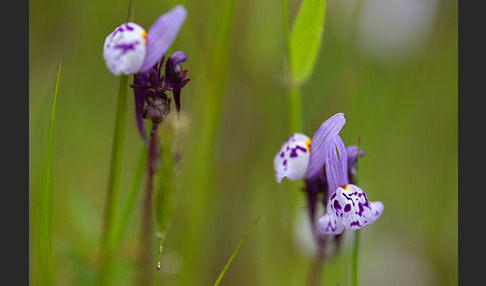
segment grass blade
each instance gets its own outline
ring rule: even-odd
[[[122,74],[120,78],[118,99],[115,122],[114,135],[113,139],[108,188],[105,208],[102,243],[100,258],[100,271],[98,281],[98,285],[110,285],[116,246],[115,231],[116,231],[114,222],[118,211],[119,195],[122,159],[125,128],[128,81],[128,76]],[[129,3],[127,22],[132,22],[134,13],[134,0],[130,0]]]
[[[39,216],[39,255],[40,275],[41,285],[55,285],[55,281],[53,268],[53,259],[51,247],[51,241],[50,230],[51,232],[50,217],[51,178],[52,158],[53,131],[56,107],[58,88],[61,66],[61,61],[60,59],[58,66],[53,101],[51,109],[50,123],[49,128],[45,164],[44,168],[45,172],[44,176],[43,185],[41,189],[40,199]]]
[[[186,189],[198,191],[193,192],[188,208],[190,212],[186,216],[191,219],[193,227],[189,228],[185,235],[188,239],[184,251],[184,257],[191,257],[184,266],[182,271],[197,271],[197,275],[182,275],[178,284],[185,285],[191,285],[205,280],[208,272],[203,268],[208,266],[202,263],[204,249],[200,248],[200,242],[197,234],[203,230],[204,220],[208,219],[210,212],[207,208],[214,196],[213,169],[214,148],[221,112],[221,108],[224,97],[224,90],[227,74],[230,45],[231,28],[233,20],[235,0],[227,0],[224,4],[214,44],[211,48],[211,53],[208,64],[208,71],[205,78],[200,80],[204,83],[202,94],[206,94],[196,117],[199,122],[194,130],[193,138],[200,138],[197,147],[190,150],[187,156],[191,158],[194,163],[187,171],[190,175]],[[194,257],[194,253],[200,254]]]
[[[226,264],[220,274],[214,285],[215,286],[219,285],[220,282],[224,276],[227,270],[243,244],[247,238],[251,233],[253,229],[259,221],[263,215],[263,211],[262,211],[251,226],[250,227],[234,251]]]
[[[129,220],[136,202],[137,196],[139,193],[145,165],[147,154],[147,148],[143,145],[141,149],[137,165],[132,180],[130,187],[122,212],[121,216],[117,224],[116,222],[114,239],[115,251],[116,251],[120,245],[124,230],[125,230],[129,223]]]

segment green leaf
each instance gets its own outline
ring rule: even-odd
[[[301,5],[292,28],[290,38],[290,47],[291,61],[290,66],[293,80],[299,83],[306,81],[310,76],[315,64],[322,39],[322,35],[324,28],[325,4],[326,0],[304,0]]]

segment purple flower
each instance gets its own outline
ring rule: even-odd
[[[103,53],[103,57],[109,70],[116,76],[123,74],[127,75],[146,71],[152,68],[167,51],[174,40],[186,17],[187,12],[183,6],[179,5],[158,18],[147,32],[139,25],[131,22],[123,24],[118,27],[110,34],[105,38]]]
[[[327,205],[327,213],[319,219],[319,228],[323,233],[330,234],[339,234],[345,229],[356,230],[374,222],[382,213],[384,208],[382,202],[369,202],[365,194],[360,188],[351,184],[338,188],[330,198],[329,202]]]
[[[327,120],[319,127],[312,139],[300,133],[296,133],[289,136],[279,152],[274,159],[274,168],[276,179],[280,183],[284,176],[292,180],[306,179],[306,191],[309,210],[309,216],[313,226],[315,222],[315,204],[319,194],[323,194],[322,201],[325,209],[327,207],[327,212],[319,221],[319,229],[325,234],[340,234],[344,228],[353,230],[358,229],[376,220],[381,215],[384,205],[380,202],[368,202],[365,194],[360,188],[353,184],[356,174],[356,164],[358,153],[358,146],[350,146],[346,148],[339,134],[345,123],[344,114],[339,112]],[[360,156],[365,155],[362,150]]]
[[[314,177],[321,169],[327,159],[329,151],[333,149],[332,146],[335,146],[336,142],[335,138],[345,124],[344,113],[338,113],[322,123],[313,136],[312,140],[304,134],[296,133],[289,136],[277,154],[274,158],[274,170],[277,182],[281,182],[284,176],[291,180],[296,180]]]
[[[167,61],[166,65],[165,74],[165,79],[166,89],[173,91],[174,99],[178,114],[180,110],[180,94],[181,90],[187,83],[191,79],[186,78],[187,70],[182,70],[182,63],[187,60],[187,55],[182,51],[174,51],[171,55]]]
[[[356,145],[346,146],[346,151],[348,158],[348,177],[349,181],[353,184],[355,184],[355,180],[357,173],[357,166],[358,146]],[[365,150],[360,149],[360,157],[363,157],[365,152],[363,151]]]

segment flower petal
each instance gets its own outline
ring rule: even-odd
[[[354,181],[356,177],[357,173],[357,164],[358,146],[356,145],[346,146],[346,150],[348,158],[348,178],[351,183],[355,183]],[[365,153],[364,150],[360,149],[360,157],[363,157]]]
[[[355,163],[357,159],[358,147],[357,145],[349,145],[351,146],[347,146],[346,149],[348,157],[348,166],[350,166]],[[363,157],[365,153],[363,149],[360,149],[360,157]]]
[[[134,88],[135,109],[135,113],[137,125],[140,134],[147,148],[149,144],[147,138],[143,121],[143,109],[145,105],[146,97],[146,90],[142,89]],[[149,84],[150,70],[135,74],[134,77],[133,82],[135,86],[146,86]]]
[[[175,69],[177,65],[178,65],[187,60],[187,56],[185,52],[178,50],[179,51],[174,51],[170,56],[168,60],[168,64],[170,61],[169,67],[173,69]],[[167,65],[166,68],[167,70]]]
[[[139,71],[144,71],[152,67],[167,51],[175,38],[186,18],[187,13],[185,8],[181,5],[178,5],[159,17],[154,23],[149,30],[146,37],[147,41],[147,47],[145,59]]]
[[[103,57],[108,68],[113,74],[117,76],[121,74],[129,75],[138,72],[144,62],[146,53],[145,36],[145,30],[137,24],[129,22],[121,25],[115,29],[112,33],[107,36],[104,43],[103,53]]]
[[[335,225],[337,226],[341,224],[347,229],[352,230],[360,229],[366,225],[372,223],[380,216],[383,211],[384,205],[380,202],[369,202],[364,192],[357,186],[351,184],[338,189],[331,197],[327,206],[327,212],[325,216],[320,219],[320,230],[325,233],[334,233],[331,228],[321,227],[321,219],[324,227],[329,220],[333,223],[332,219],[336,219]]]
[[[335,136],[338,135],[345,123],[344,113],[337,113],[323,123],[321,125],[317,130],[312,139],[311,144],[311,152],[308,171],[307,172],[306,177],[312,177],[321,169],[324,164],[326,156],[326,146],[327,142]]]
[[[310,155],[309,148],[310,138],[303,134],[295,133],[288,137],[286,142],[283,145],[281,149],[274,158],[274,169],[277,182],[280,183],[284,177],[286,177],[291,180],[298,180],[304,178],[307,170]]]
[[[327,142],[327,155],[325,158],[325,168],[328,185],[329,189],[328,196],[329,197],[341,186],[345,186],[349,184],[347,172],[347,154],[346,149],[342,140],[340,136],[337,135]]]
[[[344,230],[344,226],[335,214],[329,212],[319,219],[319,230],[324,233],[327,234],[340,234]]]

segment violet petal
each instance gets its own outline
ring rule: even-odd
[[[142,114],[146,99],[145,96],[147,91],[146,90],[134,88],[135,110],[136,120],[138,129],[141,136],[144,141],[145,145],[148,146],[148,142],[143,121],[143,117]],[[134,85],[147,86],[149,81],[150,70],[149,71],[136,74],[133,81]]]
[[[161,59],[161,58],[167,51],[175,38],[186,18],[187,13],[185,8],[181,5],[178,5],[161,16],[156,20],[147,33],[146,37],[147,41],[146,54],[145,59],[139,71],[144,71],[150,68]]]
[[[348,167],[350,168],[356,163],[358,150],[358,146],[356,145],[351,145],[346,147],[347,154],[348,158]],[[365,153],[363,149],[360,149],[360,157],[363,157]]]
[[[174,68],[176,66],[187,60],[187,56],[185,52],[178,50],[176,51],[174,51],[170,56],[168,62],[170,61],[170,66]]]
[[[325,164],[326,176],[328,183],[329,190],[328,197],[332,195],[339,187],[348,185],[349,183],[347,172],[347,156],[346,149],[342,140],[340,136],[336,134],[331,141],[328,141],[327,151],[327,155],[325,159]]]
[[[323,123],[321,125],[317,130],[314,135],[311,142],[311,151],[309,165],[307,172],[306,177],[311,177],[315,175],[322,167],[324,163],[326,155],[326,148],[327,142],[335,136],[338,135],[345,123],[344,113],[337,113]]]

